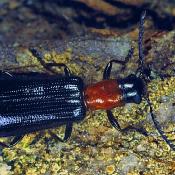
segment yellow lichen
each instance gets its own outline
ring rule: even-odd
[[[25,68],[29,67],[36,71],[40,71],[42,68],[42,66],[36,57],[33,56],[31,52],[27,49],[23,48],[22,47],[16,55],[16,59],[19,64],[19,68],[22,67],[23,69],[27,69]]]
[[[109,175],[114,173],[115,169],[115,165],[110,165],[106,167],[106,173],[109,174]]]
[[[48,52],[45,54],[44,55],[45,62],[49,62],[51,61],[57,63],[62,63],[66,64],[67,63],[71,60],[72,55],[72,51],[70,48],[66,50],[62,53],[58,53],[55,51]]]
[[[81,66],[72,62],[69,61],[72,59],[72,50],[70,48],[66,50],[62,53],[58,53],[55,51],[48,52],[45,54],[44,55],[44,61],[47,63],[51,62],[58,63],[62,63],[66,64],[74,75],[76,75],[80,74],[80,70],[83,68]],[[58,68],[55,67],[55,69],[59,72],[61,71],[60,68],[56,67]]]
[[[135,132],[130,132],[126,134],[121,133],[112,128],[104,111],[98,111],[96,112],[88,113],[84,121],[74,124],[74,128],[71,139],[66,143],[61,143],[51,138],[47,131],[36,144],[30,146],[30,144],[37,134],[30,134],[24,137],[22,141],[14,147],[10,149],[3,149],[3,157],[5,161],[13,164],[13,170],[14,174],[30,174],[34,175],[47,173],[54,174],[73,174],[82,174],[82,169],[87,171],[86,174],[93,174],[88,172],[88,170],[104,169],[102,174],[116,174],[118,167],[117,166],[119,163],[128,153],[133,152],[137,155],[140,162],[142,161],[145,167],[150,170],[150,174],[155,174],[162,173],[166,174],[174,172],[174,166],[173,162],[175,154],[167,145],[165,142],[160,142],[161,138],[157,134],[157,138],[149,137],[145,137]],[[149,107],[144,99],[140,105],[133,104],[127,105],[113,110],[114,114],[122,126],[123,127],[133,124],[138,124],[146,120],[149,114]],[[149,96],[155,113],[160,107],[160,102],[162,97],[167,96],[169,97],[170,103],[174,102],[175,86],[175,79],[173,76],[172,78],[168,78],[163,81],[159,80],[153,80],[148,85]],[[71,49],[69,49],[63,53],[58,53],[54,51],[48,52],[44,54],[44,61],[47,62],[65,63],[70,69],[73,74],[80,75],[84,73],[85,68],[71,61],[72,53]],[[33,64],[37,65],[39,70],[43,68],[35,57],[30,52],[26,50],[29,59],[19,54],[17,58],[21,65],[25,66]],[[175,127],[172,123],[169,123],[168,127],[164,128],[170,133],[170,138],[174,139],[175,135],[172,131]],[[155,131],[155,127],[146,122],[144,126],[149,133]],[[51,130],[55,133],[59,135],[64,133],[64,128],[60,128]],[[93,63],[93,59],[87,58],[87,63]],[[99,167],[104,161],[105,163],[104,167]],[[128,173],[137,173],[136,169]],[[111,164],[111,160],[115,162],[115,164]],[[82,57],[80,58],[83,60],[86,58]]]
[[[128,172],[127,175],[139,175],[141,174],[137,171],[130,171],[132,172]]]

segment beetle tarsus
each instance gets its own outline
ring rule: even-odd
[[[49,69],[53,67],[59,67],[59,68],[63,67],[64,69],[65,76],[70,76],[71,75],[71,71],[70,70],[65,64],[61,63],[45,63],[45,68],[46,66],[48,70]]]
[[[71,74],[70,69],[63,63],[45,63],[42,55],[38,52],[36,48],[29,48],[29,49],[34,57],[36,57],[42,66],[47,70],[52,71],[50,72],[55,73],[55,71],[51,68],[55,67],[59,67],[59,68],[63,67],[64,68],[64,72],[66,76],[70,76]]]
[[[126,132],[124,133],[132,131],[136,131],[145,136],[149,136],[148,135],[147,131],[143,128],[142,127],[138,128],[130,125],[124,128],[121,128],[121,127],[118,122],[116,118],[115,118],[110,110],[105,111],[107,112],[107,115],[110,122],[113,127],[121,132]]]
[[[15,136],[11,142],[10,143],[0,142],[0,146],[7,148],[13,147],[14,146],[20,141],[21,141],[24,136],[25,135],[21,135],[19,136]]]
[[[58,136],[54,133],[51,131],[49,131],[49,132],[55,140],[57,140],[61,142],[65,142],[71,137],[72,131],[73,123],[68,123],[67,125],[66,123],[65,134],[63,138],[62,138]]]

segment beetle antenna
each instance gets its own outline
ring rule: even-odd
[[[144,62],[145,62],[144,58],[143,49],[143,42],[144,28],[144,24],[146,16],[146,11],[143,11],[141,15],[139,29],[138,43],[139,55],[139,67],[137,71],[138,74],[139,72],[139,76],[143,76],[141,77],[146,81],[149,77],[150,76],[146,74],[149,74],[149,68],[145,68]],[[166,143],[170,146],[171,149],[175,151],[175,145],[171,142],[173,141],[169,140],[165,133],[162,129],[158,120],[157,121],[155,114],[154,116],[152,105],[149,98],[149,96],[146,92],[145,99],[149,105],[151,117],[153,121],[154,125],[158,132]]]
[[[151,103],[148,97],[145,98],[149,106],[150,110],[151,117],[153,121],[155,127],[163,139],[170,147],[174,152],[175,150],[175,145],[171,142],[173,141],[169,140],[165,133],[161,128],[159,121],[157,120],[155,114],[154,116],[153,111]]]
[[[146,11],[143,11],[140,18],[139,32],[138,41],[139,56],[139,66],[141,70],[142,74],[144,70],[143,71],[144,67],[144,61],[143,46],[143,42],[144,28],[144,24],[146,15]]]
[[[138,77],[141,77],[146,81],[150,79],[150,75],[151,71],[150,71],[149,67],[145,67],[145,63],[143,51],[143,42],[144,28],[144,24],[146,16],[146,10],[142,12],[140,19],[139,29],[138,42],[139,57],[138,64],[138,69],[136,71],[136,75],[138,75]]]

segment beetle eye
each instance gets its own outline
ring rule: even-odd
[[[134,103],[139,104],[141,103],[142,99],[140,95],[136,94],[133,99],[134,99]]]
[[[124,86],[124,88],[129,89],[133,88],[134,85],[131,83],[126,83],[122,86]]]
[[[132,103],[140,104],[138,103],[140,103],[142,99],[140,93],[139,95],[137,91],[131,91],[133,92],[128,92],[127,95],[127,102]]]

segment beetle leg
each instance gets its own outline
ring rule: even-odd
[[[50,131],[50,133],[53,137],[55,139],[61,142],[65,142],[66,141],[70,138],[72,131],[73,123],[68,123],[67,125],[66,123],[65,134],[63,138],[61,138],[54,133]]]
[[[105,111],[107,112],[107,115],[110,122],[113,127],[121,132],[127,132],[133,130],[134,130],[144,135],[144,136],[148,136],[148,135],[145,129],[143,128],[139,128],[132,126],[130,126],[130,125],[124,128],[121,128],[116,118],[115,118],[110,110]]]
[[[45,63],[45,68],[50,69],[48,68],[55,67],[63,67],[64,68],[64,72],[66,76],[70,76],[71,74],[70,70],[65,64],[61,63]]]
[[[19,136],[15,136],[14,138],[10,143],[0,142],[0,146],[4,147],[9,148],[15,145],[20,141],[21,141],[24,136],[25,135],[21,135]]]
[[[127,56],[126,56],[124,61],[118,60],[111,60],[106,66],[104,70],[103,77],[103,79],[109,79],[110,77],[111,72],[113,63],[119,64],[123,66],[125,66],[125,65],[129,60],[132,56],[133,54],[134,48],[132,47],[129,51]]]
[[[15,145],[20,141],[23,139],[24,135],[19,135],[21,136],[15,136],[11,143],[8,145],[11,147]]]
[[[34,145],[35,144],[43,137],[44,133],[43,131],[40,131],[35,137],[29,145]]]
[[[51,68],[54,67],[63,67],[64,69],[65,74],[66,76],[70,76],[71,73],[70,70],[65,64],[61,63],[45,63],[45,62],[42,55],[36,50],[38,49],[33,48],[29,48],[29,49],[34,57],[36,57],[40,63],[45,69],[51,71],[49,72],[55,73],[55,71]]]

